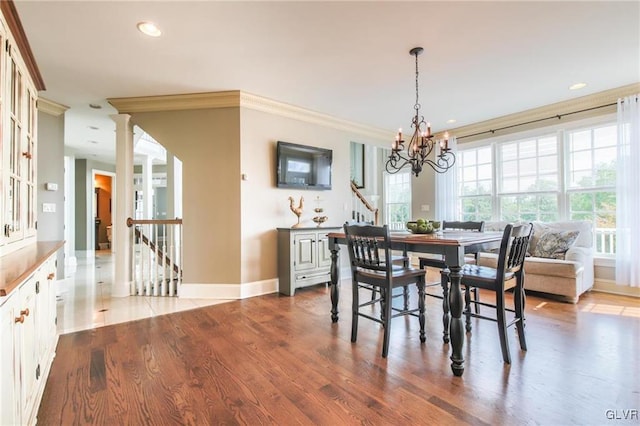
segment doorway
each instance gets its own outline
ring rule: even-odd
[[[111,251],[112,243],[112,236],[113,194],[113,180],[111,175],[95,173],[94,178],[94,199],[93,203],[94,221],[94,250]]]

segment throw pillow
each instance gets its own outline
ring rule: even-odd
[[[572,231],[546,231],[540,235],[535,246],[531,252],[531,256],[538,257],[548,258],[563,259],[566,252],[575,242],[579,235],[579,231],[574,230]]]

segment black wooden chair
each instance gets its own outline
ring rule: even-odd
[[[435,257],[419,257],[419,264],[420,268],[431,267],[440,269],[441,279],[442,295],[425,292],[427,296],[438,298],[443,300],[443,339],[445,343],[449,343],[449,314],[448,291],[449,270],[445,264],[443,256]],[[442,221],[442,230],[461,230],[483,232],[485,223],[484,221]],[[465,305],[469,306],[471,299],[469,289],[465,289]],[[478,300],[477,289],[473,289],[473,300]],[[437,283],[424,285],[426,288],[439,285]],[[479,305],[475,304],[476,313],[479,314]],[[475,259],[477,264],[477,254],[475,254]]]
[[[344,229],[349,253],[352,276],[353,299],[352,304],[352,326],[351,341],[356,343],[359,317],[364,317],[382,324],[384,328],[384,335],[382,353],[383,358],[387,356],[389,347],[390,323],[391,319],[400,316],[410,315],[418,317],[420,326],[420,342],[426,341],[425,329],[425,311],[424,294],[425,274],[424,270],[396,264],[393,261],[390,246],[390,238],[388,226],[356,225],[345,224]],[[394,288],[407,286],[414,283],[418,288],[418,307],[413,309],[401,308],[392,308],[392,292]],[[380,297],[360,303],[359,288],[375,289],[379,290]],[[367,314],[360,309],[371,305],[381,303],[382,312],[379,318]]]
[[[521,349],[527,351],[524,331],[525,279],[523,265],[531,236],[532,232],[532,224],[527,224],[515,226],[509,224],[505,229],[501,243],[497,266],[493,268],[468,264],[463,267],[463,275],[461,283],[467,287],[485,289],[495,292],[495,304],[484,303],[476,300],[471,303],[494,308],[496,312],[495,318],[483,316],[472,312],[469,306],[465,307],[466,325],[467,332],[471,331],[471,317],[491,320],[497,322],[504,363],[511,363],[507,334],[507,328],[516,323]],[[506,308],[505,303],[505,291],[513,288],[514,309]],[[506,320],[506,311],[515,313],[514,319],[507,324]]]

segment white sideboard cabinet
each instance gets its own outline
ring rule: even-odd
[[[62,247],[62,242],[41,242],[24,247],[0,258],[0,335],[2,339],[0,348],[0,425],[36,425],[36,415],[55,352],[57,342],[55,285],[56,279],[56,251]]]
[[[343,229],[339,227],[311,227],[307,228],[278,228],[278,262],[279,292],[286,295],[293,296],[297,288],[329,282],[331,261],[327,235],[331,232],[339,232]]]

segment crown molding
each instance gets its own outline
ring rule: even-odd
[[[240,107],[240,91],[223,91],[221,92],[195,93],[189,94],[167,95],[121,98],[110,98],[106,100],[120,113],[132,114],[136,113],[203,109]]]
[[[565,101],[547,105],[542,107],[532,109],[448,130],[449,133],[459,138],[466,137],[461,144],[494,136],[518,132],[527,129],[545,126],[544,121],[527,125],[522,124],[538,120],[544,120],[551,117],[560,116],[578,111],[589,110],[577,114],[572,118],[561,118],[571,120],[580,119],[615,112],[616,108],[615,104],[619,98],[640,93],[640,82]],[[494,130],[511,126],[518,126],[502,130]],[[467,137],[467,135],[476,135]]]
[[[41,97],[39,97],[37,101],[37,108],[39,112],[46,113],[53,116],[59,116],[65,113],[65,111],[69,109],[69,107],[55,102]]]
[[[284,103],[260,96],[236,90],[232,91],[157,96],[124,98],[111,98],[107,101],[121,113],[133,114],[137,113],[202,109],[208,109],[238,107],[246,108],[300,121],[355,133],[378,139],[393,140],[393,132],[375,128],[335,117],[289,104]]]
[[[0,10],[16,43],[21,56],[37,90],[41,91],[46,89],[45,84],[36,62],[20,19],[13,0],[0,0]]]
[[[390,131],[365,125],[342,119],[326,114],[310,110],[300,107],[245,92],[241,92],[241,98],[240,102],[241,106],[250,109],[309,123],[328,127],[339,130],[356,133],[378,139],[393,141],[394,133]]]

